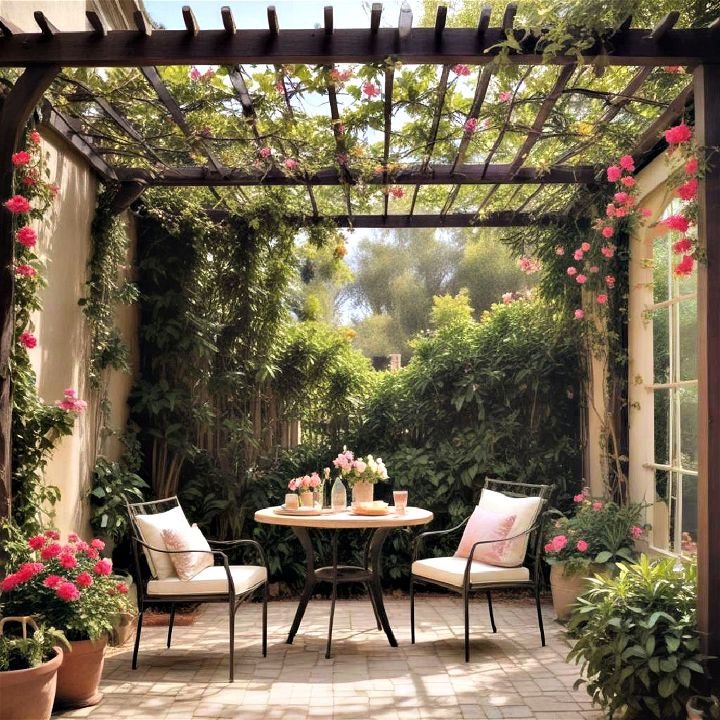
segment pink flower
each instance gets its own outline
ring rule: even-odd
[[[620,218],[627,216],[628,213],[626,208],[622,207],[624,208],[617,208],[615,213],[615,217]]]
[[[603,503],[599,501],[594,501],[591,506],[594,511],[598,511],[602,510],[604,506]]]
[[[544,545],[544,551],[547,553],[554,552],[554,550],[553,543],[549,542]]]
[[[585,283],[587,279],[586,275],[582,274],[578,274],[576,277],[576,282],[581,285]]]
[[[33,175],[27,175],[22,178],[22,183],[27,186],[30,187],[34,187],[37,183],[37,178]]]
[[[29,153],[22,151],[16,153],[12,154],[11,159],[12,164],[17,167],[22,166],[28,165],[31,159]]]
[[[581,248],[583,252],[588,252],[591,248],[591,247],[590,243],[586,242],[584,242],[581,244]]]
[[[565,254],[565,249],[561,246],[556,246],[555,249],[555,254],[558,256],[564,256]]]
[[[46,537],[53,540],[59,540],[60,538],[60,534],[58,531],[54,530],[48,530],[44,532],[45,537]]]
[[[461,76],[468,76],[470,73],[468,66],[463,64],[458,64],[453,66],[452,70],[456,75]]]
[[[673,252],[677,254],[683,254],[688,252],[692,247],[692,239],[685,237],[673,244]]]
[[[49,560],[59,555],[62,551],[61,545],[56,542],[52,542],[42,549],[40,556],[42,560]]]
[[[29,213],[32,208],[30,203],[23,195],[15,195],[4,203],[5,207],[13,214],[22,214]]]
[[[577,309],[574,311],[574,315],[575,319],[579,320],[584,318],[585,314],[583,310],[581,309]]]
[[[82,572],[77,576],[75,580],[77,584],[82,587],[88,587],[93,584],[94,581],[92,576],[87,572]]]
[[[28,563],[23,563],[20,568],[17,574],[20,576],[22,583],[30,579],[42,571],[45,567],[42,563],[36,562],[32,562]]]
[[[464,129],[466,133],[473,133],[477,130],[478,120],[475,118],[468,118],[464,124]]]
[[[557,535],[552,538],[551,542],[554,550],[559,551],[563,549],[567,544],[568,541],[566,535]]]
[[[269,158],[272,154],[272,150],[270,147],[267,146],[263,147],[259,150],[259,155],[264,158]]]
[[[612,275],[606,275],[605,277],[605,281],[609,288],[614,288],[616,280],[614,276]]]
[[[492,125],[492,118],[488,117],[485,117],[482,121],[481,125],[483,129],[487,129],[491,127]]]
[[[396,198],[402,198],[405,193],[404,188],[396,186],[387,188],[387,194],[391,195]]]
[[[500,92],[499,97],[500,102],[506,103],[511,101],[513,96],[513,94],[509,91],[502,91],[504,92]]]
[[[620,204],[625,204],[628,200],[629,196],[627,192],[622,191],[615,193],[614,198],[613,197],[615,203]]]
[[[678,144],[688,141],[692,138],[692,131],[683,121],[681,124],[666,130],[664,134],[666,142],[671,145]]]
[[[578,271],[577,270],[574,266],[571,266],[567,268],[567,274],[572,277],[572,276],[576,275]]]
[[[614,256],[615,248],[610,245],[606,245],[601,248],[601,253],[604,257],[608,258],[612,258]]]
[[[59,193],[60,187],[55,183],[51,183],[49,187],[50,192],[55,198]]]
[[[283,160],[283,164],[287,169],[292,171],[297,169],[299,167],[299,163],[297,160],[290,158]]]
[[[28,545],[31,549],[36,551],[40,549],[45,545],[46,539],[43,535],[37,535],[28,539]]]
[[[534,274],[540,270],[540,266],[538,262],[532,258],[526,255],[524,255],[519,259],[518,264],[519,269],[523,272],[527,274]]]
[[[27,264],[20,264],[15,267],[15,271],[17,275],[28,277],[32,277],[36,275],[36,270],[31,266]]]
[[[354,468],[358,474],[363,474],[365,471],[367,467],[366,463],[361,460],[358,460],[354,462]]]
[[[57,595],[62,599],[70,602],[77,601],[80,597],[80,592],[73,582],[63,581],[55,589]]]
[[[380,95],[380,90],[377,86],[367,80],[362,86],[362,92],[369,98],[375,97]]]
[[[616,208],[615,207],[612,203],[607,205],[606,210],[606,216],[609,217],[614,217],[616,212]]]
[[[697,178],[692,178],[677,188],[676,193],[678,197],[685,201],[689,201],[695,198],[698,188],[698,182]]]
[[[3,592],[8,592],[12,590],[19,584],[23,581],[21,578],[16,572],[5,577],[0,584],[0,590]]]
[[[629,172],[633,172],[635,168],[634,167],[634,161],[631,155],[625,155],[620,158],[620,166],[625,170]]]
[[[509,304],[512,302],[513,298],[513,292],[506,292],[501,296],[502,298],[502,302],[505,304]]]
[[[582,249],[576,249],[573,255],[574,259],[577,261],[582,260],[584,256],[584,253]]]
[[[35,144],[39,144],[41,140],[40,134],[36,131],[32,131],[29,135],[28,138],[31,142]]]
[[[628,187],[634,187],[636,183],[635,178],[631,176],[624,176],[626,177],[622,177],[620,181],[623,186]]]
[[[662,69],[667,73],[673,74],[682,73],[684,69],[680,66],[666,66]]]
[[[215,70],[212,68],[208,68],[202,75],[202,79],[210,79],[214,77],[215,75]]]
[[[76,399],[77,397],[77,391],[76,391],[72,388],[68,388],[63,391],[64,398],[69,399]]]
[[[24,331],[19,338],[20,343],[27,349],[32,349],[36,347],[37,343],[37,339],[32,333],[28,331]]]
[[[90,542],[90,546],[98,550],[103,550],[105,547],[105,542],[100,539],[96,538],[95,538]]]
[[[284,93],[285,89],[284,83],[281,81],[277,81],[275,84],[275,89],[280,93]]]
[[[632,526],[630,530],[630,534],[632,538],[636,540],[640,538],[642,535],[644,531],[642,527],[636,526]]]
[[[62,577],[57,575],[51,574],[44,579],[43,584],[45,587],[53,589],[63,581]]]
[[[124,594],[128,593],[129,589],[127,584],[124,582],[119,582],[116,584],[116,588],[117,592]]]
[[[600,268],[597,266],[594,265],[589,268],[589,272],[591,273],[595,273],[599,272]]]
[[[580,503],[584,501],[585,497],[583,493],[580,493],[575,495],[573,499],[575,503]]]
[[[77,560],[73,554],[67,553],[62,553],[59,557],[59,561],[63,568],[67,569],[71,569],[77,566]]]
[[[607,174],[608,181],[613,182],[617,182],[620,178],[622,174],[622,171],[620,167],[615,165],[608,167]]]
[[[607,302],[608,296],[605,294],[603,294],[602,293],[597,295],[596,299],[599,304],[606,304]]]
[[[690,226],[690,223],[688,219],[681,215],[671,215],[659,223],[665,225],[668,229],[677,231],[683,233],[687,232]]]
[[[603,237],[608,238],[612,237],[614,232],[613,228],[609,226],[604,226],[606,227],[603,227],[601,232],[603,236]]]
[[[694,261],[692,256],[688,255],[684,255],[682,259],[679,264],[675,267],[674,272],[675,276],[687,276],[691,274],[694,266]]]
[[[37,235],[34,229],[28,226],[24,226],[17,231],[15,235],[17,241],[27,247],[32,247],[36,245]]]
[[[112,565],[110,561],[106,559],[102,559],[95,564],[92,571],[99,575],[110,575],[112,570]]]
[[[651,216],[651,211],[647,208],[640,208],[639,213],[640,211],[641,216],[646,218]]]
[[[689,176],[693,175],[697,172],[698,168],[698,162],[697,158],[693,156],[686,162],[684,170],[685,170],[685,174]]]
[[[79,539],[79,537],[76,533],[72,532],[71,531],[68,535],[68,541],[71,543],[77,543]]]
[[[201,79],[202,75],[199,70],[195,67],[192,67],[189,73],[189,76],[191,80],[197,81],[197,80]]]
[[[576,547],[579,552],[583,552],[587,551],[588,547],[588,543],[582,539],[577,542]]]

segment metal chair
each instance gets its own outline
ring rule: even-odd
[[[160,593],[152,590],[163,582],[153,578],[146,552],[166,553],[170,555],[186,551],[172,551],[152,546],[143,541],[136,519],[138,515],[158,514],[180,506],[178,498],[174,496],[166,499],[141,503],[127,504],[132,534],[131,538],[135,565],[135,579],[138,589],[138,606],[139,614],[132,660],[132,670],[136,669],[145,605],[150,604],[170,604],[170,616],[166,647],[170,647],[177,603],[227,603],[229,620],[229,682],[234,681],[234,634],[235,614],[240,604],[251,597],[256,591],[262,588],[262,655],[267,656],[267,588],[268,568],[264,550],[255,540],[245,539],[226,541],[207,541],[213,550],[191,550],[213,555],[215,560],[221,559],[224,577],[212,568],[205,568],[213,573],[213,589],[207,591],[207,581],[197,580],[205,571],[189,581],[179,581],[176,577],[171,580],[180,587],[175,592],[170,584],[169,591]],[[261,562],[260,566],[231,566],[224,551],[240,545],[254,546]],[[140,547],[146,560],[147,571],[142,566]],[[195,591],[192,586],[195,581],[200,587]]]
[[[416,538],[413,545],[412,568],[410,580],[410,604],[411,642],[415,644],[415,608],[414,583],[434,584],[462,594],[464,602],[465,661],[469,663],[469,596],[475,592],[486,592],[493,633],[497,632],[493,613],[491,591],[525,587],[533,590],[535,599],[542,646],[546,646],[540,601],[542,542],[542,515],[552,488],[550,485],[537,485],[486,478],[484,488],[502,493],[510,497],[538,497],[542,500],[533,526],[523,532],[500,540],[478,541],[473,546],[462,571],[444,581],[422,575],[424,568],[418,552],[428,538],[443,536],[462,530],[469,520],[469,516],[458,525],[447,530],[424,532]],[[504,568],[486,565],[473,560],[476,548],[481,545],[510,540],[528,535],[528,551],[524,564],[516,568]],[[437,558],[450,561],[456,566],[461,558]]]

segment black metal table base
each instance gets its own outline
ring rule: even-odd
[[[293,526],[293,530],[305,551],[307,572],[305,584],[293,622],[286,643],[292,644],[314,589],[319,582],[327,582],[332,584],[330,617],[325,657],[330,658],[335,607],[338,584],[351,582],[364,584],[368,592],[374,613],[378,630],[384,630],[390,646],[397,648],[398,644],[391,628],[385,610],[381,586],[381,554],[384,540],[392,528],[375,528],[365,547],[363,566],[345,565],[338,565],[338,543],[339,529],[332,529],[332,566],[315,568],[314,553],[308,528]]]

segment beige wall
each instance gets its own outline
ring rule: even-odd
[[[136,4],[131,0],[0,0],[0,15],[27,32],[39,32],[39,28],[34,20],[33,13],[37,10],[44,12],[49,21],[59,29],[65,31],[91,29],[85,15],[86,10],[95,10],[110,29],[121,29],[131,27],[132,11]]]

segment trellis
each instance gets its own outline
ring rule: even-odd
[[[656,147],[662,130],[677,120],[694,99],[698,142],[706,146],[720,146],[720,23],[703,28],[677,29],[678,13],[670,13],[651,29],[633,28],[630,17],[584,51],[583,58],[600,75],[606,65],[637,68],[627,84],[617,92],[602,92],[572,84],[581,67],[573,53],[544,56],[537,38],[515,26],[516,6],[508,5],[498,26],[492,28],[490,9],[483,9],[474,28],[447,28],[447,8],[439,7],[433,27],[413,27],[410,9],[404,5],[396,27],[381,27],[382,4],[374,3],[368,28],[335,29],[332,7],[325,7],[322,28],[282,31],[276,8],[268,7],[266,30],[239,28],[229,7],[222,7],[218,29],[201,29],[190,7],[182,8],[184,30],[156,30],[140,12],[134,13],[134,30],[108,30],[95,12],[87,12],[89,31],[60,32],[42,12],[34,13],[39,32],[26,33],[0,17],[0,67],[25,69],[6,91],[0,117],[0,196],[7,197],[12,190],[11,154],[17,149],[27,120],[40,101],[42,122],[81,151],[101,180],[119,185],[115,208],[119,212],[131,206],[147,188],[162,186],[207,186],[221,202],[223,188],[302,187],[307,194],[308,212],[296,218],[299,224],[327,219],[347,227],[426,227],[526,225],[563,222],[563,213],[541,211],[538,199],[547,186],[592,187],[602,169],[592,164],[573,163],[631,103],[644,103],[659,108],[629,151],[638,162]],[[264,140],[257,126],[256,100],[246,82],[242,66],[306,64],[329,70],[346,63],[384,63],[381,172],[366,176],[347,155],[337,88],[332,81],[325,86],[337,163],[312,171],[287,172],[279,167],[261,170],[226,166],[212,141],[198,136],[157,68],[175,65],[225,65],[249,135],[246,141],[260,149]],[[701,184],[699,230],[709,261],[699,270],[699,385],[700,389],[699,486],[699,619],[710,653],[720,654],[720,523],[710,521],[720,516],[720,189],[720,169],[715,162]],[[516,106],[514,93],[504,121],[482,163],[467,162],[473,139],[473,124],[481,115],[502,43],[511,36],[522,48],[504,54],[504,62],[522,66],[562,65],[510,163],[495,161],[510,132],[517,132],[510,119]],[[106,97],[72,77],[62,76],[62,68],[139,67],[154,101],[186,140],[186,153],[202,155],[203,165],[176,165]],[[418,158],[404,166],[391,167],[395,63],[438,65],[439,74],[428,132]],[[10,384],[8,361],[13,335],[13,244],[10,213],[0,211],[0,470],[0,513],[8,513],[10,493]],[[567,147],[546,167],[527,165],[556,105],[569,92],[603,101],[604,109],[587,138]],[[451,67],[460,62],[477,68],[473,98],[452,161],[435,162]],[[384,188],[404,184],[413,190],[408,213],[392,214],[387,193],[375,214],[356,213],[352,195],[359,185]],[[686,66],[694,76],[665,101],[642,97],[641,91],[657,66]],[[316,190],[324,185],[342,188],[345,214],[322,214]],[[427,186],[448,186],[447,195],[436,213],[416,212],[419,193]],[[94,132],[88,115],[73,111],[73,104],[90,104],[114,129],[112,135]],[[481,198],[473,212],[453,212],[463,187],[476,187]],[[506,202],[515,206],[491,209],[501,187],[515,185]],[[282,86],[287,117],[293,119],[293,104],[283,75]],[[140,154],[148,161],[141,167],[129,162]],[[135,146],[136,152],[118,150],[118,143]],[[61,77],[62,90],[52,84]]]

